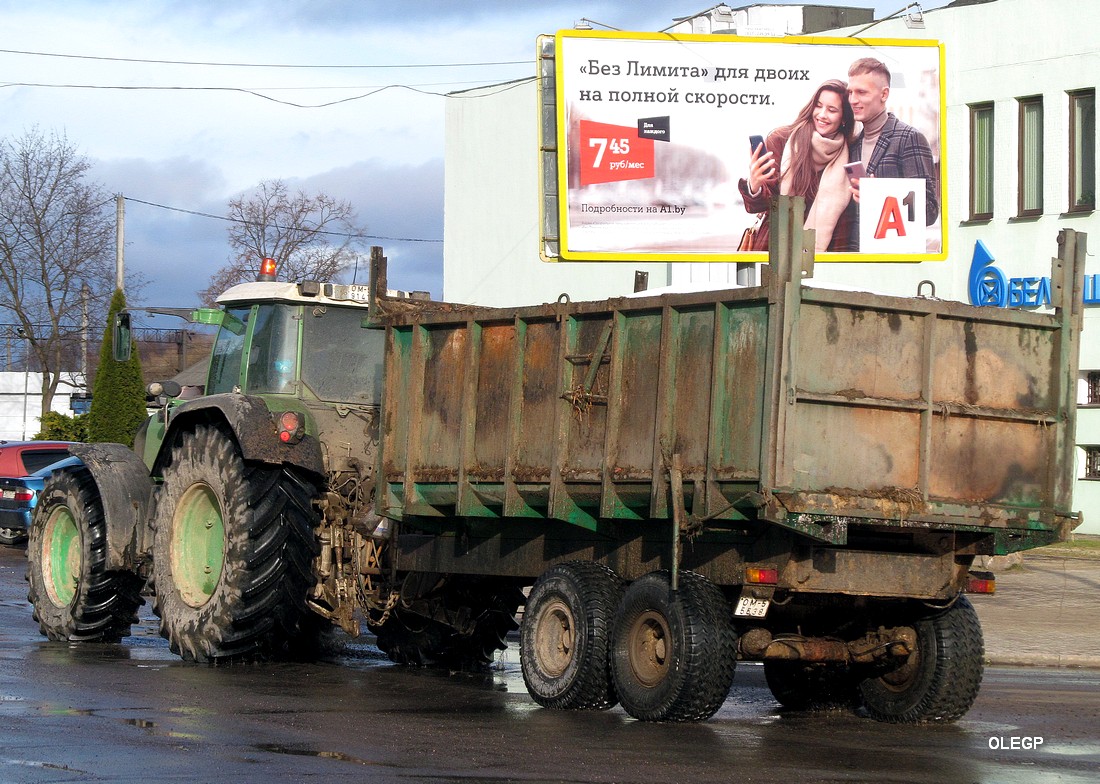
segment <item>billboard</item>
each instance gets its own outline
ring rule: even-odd
[[[944,48],[936,41],[847,39],[813,37],[753,38],[728,35],[681,35],[567,30],[542,43],[543,258],[553,261],[767,261],[767,206],[775,194],[803,195],[807,200],[807,227],[817,231],[817,261],[917,261],[946,259]]]

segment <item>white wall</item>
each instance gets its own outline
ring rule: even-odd
[[[40,431],[41,395],[42,373],[0,372],[0,440],[29,440]],[[83,390],[83,386],[75,384],[78,374],[66,373],[59,384],[51,406],[52,410],[68,415],[72,414],[70,407],[70,393]]]
[[[539,304],[555,300],[564,292],[573,300],[599,299],[632,293],[635,269],[648,271],[650,288],[667,284],[668,264],[604,264],[548,263],[540,260],[538,120],[536,84],[494,86],[448,95],[446,110],[444,263],[444,300],[492,306]]]

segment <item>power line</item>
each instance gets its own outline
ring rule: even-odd
[[[234,223],[251,224],[256,222],[166,205],[150,202],[132,197],[124,196],[123,198],[127,201],[170,211]],[[369,234],[363,234],[339,232],[324,230],[315,230],[311,233],[354,239],[370,239],[386,241],[401,242],[443,243],[443,239],[397,237]],[[289,227],[274,225],[273,228],[284,229]]]
[[[0,84],[0,88],[18,87],[136,91],[180,91],[211,92],[231,92],[247,94],[265,100],[295,108],[310,109],[325,108],[366,98],[391,89],[401,89],[425,95],[446,97],[449,93],[422,89],[410,85],[398,84],[385,85],[356,96],[315,104],[301,104],[276,98],[249,88],[227,87],[147,86],[119,85],[67,84],[34,83],[24,82],[8,82]],[[476,97],[484,97],[508,90],[523,84],[534,81],[537,77],[533,76],[498,85],[501,89]]]
[[[485,62],[418,63],[408,64],[317,64],[255,63],[151,59],[99,56],[65,53],[4,49],[0,49],[0,53],[44,57],[112,62],[217,67],[295,69],[358,69],[444,68],[481,67],[524,64],[530,64],[533,60]]]

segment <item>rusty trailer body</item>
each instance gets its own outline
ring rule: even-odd
[[[504,309],[464,308],[405,313],[388,319],[379,491],[380,513],[402,520],[401,568],[537,577],[549,564],[581,557],[602,562],[629,580],[656,569],[689,568],[724,586],[741,586],[746,566],[778,569],[778,588],[803,592],[947,599],[961,591],[974,555],[1007,553],[1060,540],[1076,522],[1071,503],[1080,291],[1074,291],[1073,257],[1083,255],[1083,235],[1062,234],[1065,271],[1055,270],[1056,314],[976,307],[928,298],[901,298],[807,287],[802,282],[802,232],[788,231],[786,247],[773,248],[770,280],[762,287]]]

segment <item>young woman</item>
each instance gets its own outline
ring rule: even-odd
[[[776,194],[799,195],[806,199],[806,228],[816,229],[816,251],[840,252],[854,249],[856,240],[848,178],[843,166],[848,162],[848,147],[855,134],[855,122],[845,83],[839,80],[828,80],[820,86],[792,124],[775,129],[768,136],[764,145],[752,151],[748,176],[740,180],[739,185],[747,212],[764,214],[750,250],[767,250],[770,236],[767,212]]]

